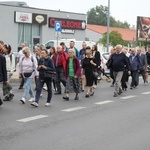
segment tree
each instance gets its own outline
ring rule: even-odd
[[[114,47],[118,44],[120,44],[126,46],[127,46],[128,42],[127,42],[122,39],[122,35],[117,31],[112,31],[109,36],[109,40],[111,45]],[[105,46],[106,46],[107,40],[107,33],[105,33],[102,38],[102,39],[99,40],[99,43],[101,43]]]
[[[90,24],[100,25],[107,26],[108,9],[108,7],[106,6],[99,5],[101,6],[96,6],[95,8],[91,8],[87,13],[87,23]],[[120,21],[115,19],[114,17],[110,16],[110,26],[114,27],[129,28],[130,28],[130,24],[129,24],[125,21],[126,22],[122,22]]]

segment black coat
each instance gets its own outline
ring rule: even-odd
[[[0,55],[0,82],[4,82],[7,81],[7,75],[6,64],[6,60],[4,56]]]

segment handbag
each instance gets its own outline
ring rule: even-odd
[[[42,74],[43,74],[42,77],[45,78],[53,78],[53,76],[57,73],[50,71],[44,70]]]
[[[95,79],[96,78],[100,75],[95,71],[93,71],[93,75]]]
[[[110,69],[112,65],[112,59],[109,59],[106,64],[107,68]]]
[[[31,72],[27,72],[23,73],[23,76],[26,78],[30,77],[32,75],[33,71]]]

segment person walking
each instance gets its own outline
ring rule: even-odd
[[[86,52],[86,56],[83,61],[81,73],[84,71],[85,71],[86,80],[86,84],[88,88],[87,91],[86,95],[85,96],[86,98],[90,98],[89,97],[94,95],[93,85],[94,77],[93,73],[94,69],[94,66],[95,68],[97,64],[93,61],[92,52],[90,48],[91,47],[87,47]]]
[[[66,96],[62,98],[68,101],[69,99],[69,94],[73,92],[77,93],[76,94],[74,100],[79,100],[78,92],[79,94],[81,90],[81,71],[80,64],[78,59],[74,54],[74,50],[70,49],[69,50],[69,58],[67,60],[66,76],[67,80],[66,85]]]
[[[112,60],[111,63],[111,68],[113,71],[113,75],[115,80],[114,87],[114,97],[116,97],[122,93],[121,82],[122,77],[123,73],[125,70],[125,65],[128,71],[128,75],[129,73],[130,75],[129,66],[126,55],[123,53],[122,52],[122,45],[117,45],[116,48],[116,52],[112,55],[111,60]]]
[[[0,83],[1,81],[0,85],[4,84],[5,86],[7,83],[7,75],[6,64],[6,60],[4,56],[2,55],[0,55]],[[0,96],[0,107],[3,103],[3,102]]]
[[[136,49],[134,48],[132,48],[131,51],[129,58],[130,65],[131,69],[131,75],[132,79],[130,87],[130,89],[133,89],[137,87],[139,83],[139,73],[142,67],[142,65],[140,57],[136,52]]]
[[[13,74],[15,70],[15,57],[13,53],[12,51],[11,53],[11,46],[9,44],[5,44],[4,46],[6,49],[5,53],[4,51],[6,60],[7,78],[7,82],[9,83],[10,80],[12,75],[13,75]],[[12,88],[6,95],[4,99],[2,100],[5,101],[11,101],[13,99],[14,95],[13,90],[12,92]]]
[[[40,96],[44,83],[46,83],[48,96],[47,95],[47,100],[45,106],[49,107],[51,103],[52,93],[52,78],[54,77],[52,77],[55,72],[55,68],[52,60],[48,55],[48,53],[46,49],[42,49],[41,52],[41,57],[38,64],[39,78],[38,77],[37,87],[35,99],[35,101],[31,103],[32,106],[37,107],[38,107]],[[44,75],[47,74],[48,74],[48,76]]]
[[[22,75],[25,80],[25,87],[23,95],[21,99],[19,100],[23,103],[21,104],[25,104],[25,103],[27,99],[29,94],[30,94],[31,98],[29,101],[31,101],[31,102],[35,100],[35,96],[32,88],[32,81],[35,76],[38,76],[37,65],[37,61],[35,57],[31,56],[30,51],[28,47],[24,47],[22,50],[24,55],[25,55],[20,62],[19,78],[22,78]]]
[[[67,53],[63,51],[62,46],[58,45],[60,46],[57,46],[57,51],[55,57],[53,58],[55,67],[56,69],[56,82],[57,90],[54,94],[56,95],[61,94],[62,90],[61,92],[61,87],[60,82],[61,84],[61,81],[65,88],[66,86],[66,77],[65,79],[66,73],[66,62],[68,58],[68,54]]]
[[[25,42],[24,41],[21,45],[21,50],[19,52],[17,58],[18,56],[18,64],[20,61],[20,59],[21,61],[24,56],[23,49],[25,47],[27,47],[27,43]],[[18,89],[23,89],[24,83],[24,79],[23,75],[20,75],[20,85]]]

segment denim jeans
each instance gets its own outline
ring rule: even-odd
[[[25,88],[23,96],[25,99],[25,101],[28,97],[28,95],[29,93],[32,98],[36,97],[35,96],[32,88],[32,82],[33,78],[25,78]]]
[[[52,94],[52,79],[50,78],[51,79],[42,80],[39,78],[37,82],[37,86],[35,100],[36,103],[39,103],[39,101],[41,93],[44,83],[46,83],[48,95],[47,98],[47,102],[50,103],[51,102]]]

